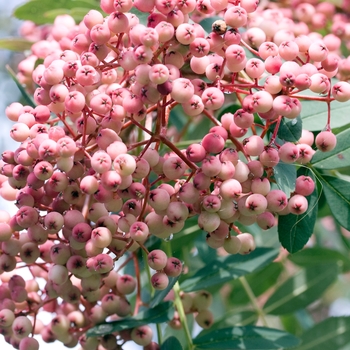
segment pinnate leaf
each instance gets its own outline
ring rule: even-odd
[[[294,193],[297,174],[296,169],[294,164],[290,164],[284,163],[281,160],[274,168],[274,178],[276,182],[279,189],[286,193],[287,197],[288,195],[288,198],[293,191]]]
[[[203,334],[211,332],[212,330],[224,328],[236,326],[240,326],[253,325],[258,319],[258,315],[256,312],[252,311],[247,311],[237,312],[237,310],[231,310],[223,314],[210,328],[210,329],[201,332],[202,336]]]
[[[23,98],[29,106],[33,107],[34,109],[36,106],[36,105],[33,99],[30,94],[26,91],[24,87],[19,81],[15,73],[11,68],[10,66],[6,65],[6,68],[11,77],[19,89],[21,93]]]
[[[159,323],[166,322],[172,319],[174,314],[173,303],[171,302],[164,302],[151,309],[146,310],[139,313],[133,317],[128,317],[121,320],[100,324],[92,328],[87,331],[87,336],[100,336],[112,333],[117,331],[134,328],[143,325],[153,323]]]
[[[300,116],[297,117],[297,118],[290,120],[286,118],[282,118],[277,134],[278,138],[285,141],[294,142],[298,141],[300,139],[302,131],[302,120]],[[275,128],[276,124],[273,124],[271,128],[271,132],[273,132],[274,128]]]
[[[301,115],[303,124],[303,128],[312,131],[319,131],[323,129],[327,123],[328,111],[327,103],[325,102],[303,101],[301,101],[302,107]],[[349,120],[348,113],[350,106],[350,101],[344,102],[333,101],[330,106],[331,108],[331,127],[336,128],[344,126],[349,124]]]
[[[350,230],[350,182],[332,176],[324,175],[318,175],[318,176],[323,186],[323,190],[328,204],[331,211],[335,218],[341,226],[345,227],[348,230]]]
[[[171,336],[165,340],[161,346],[160,350],[171,350],[175,349],[179,350],[183,350],[183,348],[181,344],[178,339],[174,336]]]
[[[291,214],[279,216],[278,223],[278,229],[279,239],[283,247],[291,253],[295,253],[302,249],[312,235],[317,216],[318,202],[318,194],[316,189],[311,195],[307,197],[308,203],[308,210],[303,214],[299,215]],[[314,175],[308,169],[300,168],[298,172],[298,176],[303,175],[307,175],[315,179]]]
[[[179,278],[180,277],[172,278],[174,277],[169,277],[169,283],[166,289],[162,290],[157,290],[152,300],[150,301],[149,306],[152,308],[160,304],[170,291],[178,280]]]
[[[286,349],[294,347],[300,343],[300,340],[296,337],[286,332],[270,328],[250,326],[243,327],[232,327],[214,330],[210,332],[200,333],[194,340],[195,350],[206,349],[244,349],[249,350],[282,349],[280,348]]]
[[[286,281],[271,295],[264,306],[265,313],[280,315],[291,313],[303,308],[318,299],[329,286],[337,279],[338,267],[336,263],[314,265],[301,270]]]
[[[33,42],[30,41],[22,38],[10,38],[12,37],[8,38],[0,39],[0,49],[4,49],[14,51],[19,51],[21,52],[30,49],[33,43]]]
[[[350,343],[350,317],[331,317],[317,324],[313,327],[302,334],[300,338],[303,343],[294,350],[309,350],[332,349],[340,349],[344,346]]]
[[[248,255],[234,255],[223,257],[219,257],[213,261],[212,261],[210,265],[198,270],[190,277],[184,276],[181,283],[181,289],[186,292],[195,291],[208,288],[214,286],[219,285],[262,268],[275,259],[278,254],[278,250],[271,248],[258,248]]]
[[[254,272],[245,276],[246,279],[255,296],[258,297],[274,285],[282,272],[284,268],[282,263],[278,262],[273,262],[262,269]],[[241,283],[240,279],[236,279],[231,283],[232,289],[230,296],[230,301],[233,305],[242,304],[246,304],[250,302],[250,300],[246,292]]]
[[[70,14],[70,11],[76,11],[73,9],[85,9],[85,12],[80,12],[79,16],[75,15],[75,20],[81,20],[88,11],[92,9],[96,10],[101,11],[98,3],[92,0],[54,0],[56,1],[48,0],[32,0],[16,8],[14,12],[14,16],[19,19],[24,20],[28,20],[32,21],[37,24],[53,23],[56,14]]]
[[[341,253],[341,252],[323,247],[315,247],[311,248],[304,249],[295,254],[288,256],[288,259],[294,263],[300,266],[307,267],[317,265],[322,261],[322,263],[337,263],[340,268],[341,268],[342,272],[346,272],[350,271],[350,259],[346,256]]]

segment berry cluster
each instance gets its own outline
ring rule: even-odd
[[[247,254],[256,248],[251,233],[242,233],[238,226],[257,223],[263,231],[276,225],[280,215],[301,215],[308,210],[307,197],[315,191],[313,178],[304,175],[297,178],[294,192],[286,194],[275,185],[274,168],[281,162],[298,166],[308,164],[317,149],[324,152],[334,149],[337,140],[330,127],[330,115],[323,131],[316,135],[305,129],[297,142],[286,142],[276,136],[282,121],[296,119],[302,112],[301,100],[315,100],[328,105],[334,100],[344,102],[350,99],[350,86],[346,81],[332,82],[334,77],[346,80],[350,73],[349,62],[339,54],[341,39],[348,36],[347,18],[339,14],[331,3],[293,1],[295,11],[268,2],[261,8],[256,0],[101,0],[101,7],[106,15],[92,9],[78,25],[69,15],[58,16],[52,26],[37,27],[27,21],[22,28],[22,35],[35,41],[30,54],[18,66],[18,78],[34,96],[34,107],[13,102],[6,110],[7,117],[14,122],[10,135],[20,146],[14,151],[3,151],[0,163],[0,195],[7,200],[14,201],[18,209],[14,216],[0,211],[0,252],[1,294],[0,329],[6,340],[19,349],[39,349],[36,340],[27,336],[39,332],[46,343],[58,340],[70,347],[80,342],[83,349],[119,349],[122,342],[132,340],[148,349],[159,349],[152,341],[152,329],[147,325],[98,338],[87,338],[83,333],[98,323],[139,313],[141,290],[136,251],[140,248],[146,253],[149,267],[155,271],[149,280],[154,289],[165,290],[170,279],[182,273],[182,262],[158,249],[148,251],[147,242],[150,237],[167,239],[183,230],[187,219],[196,217],[210,247],[232,254]],[[172,127],[172,112],[178,105],[190,122],[208,118],[213,125],[201,141],[182,148],[176,145],[184,134]],[[195,296],[183,294],[184,312],[198,312],[196,319],[200,327],[207,328],[213,323],[210,294],[202,292]],[[122,274],[118,260],[123,257],[135,263],[136,276]],[[325,37],[316,32],[330,16],[339,17]],[[41,309],[56,313],[50,324],[44,326],[36,316]],[[28,267],[34,279],[26,281],[14,272],[23,265]],[[221,115],[220,110],[234,98],[240,109]],[[201,20],[218,14],[209,33],[200,25]],[[134,310],[126,296],[136,291],[137,295]],[[171,324],[175,329],[182,325],[176,312]],[[148,13],[147,23],[142,23],[136,14]],[[42,289],[36,280],[41,278],[46,281]]]

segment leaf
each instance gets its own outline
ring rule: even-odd
[[[8,38],[0,39],[0,49],[4,49],[14,51],[20,51],[20,52],[31,49],[31,47],[33,44],[33,42],[27,40],[22,38],[10,37]]]
[[[301,350],[340,349],[344,346],[350,343],[350,317],[331,317],[317,324],[312,328],[303,333],[301,336],[302,343],[294,350]]]
[[[240,105],[236,104],[232,104],[228,106],[226,106],[221,110],[220,110],[218,114],[220,116],[220,120],[222,116],[223,115],[227,113],[231,113],[234,114],[237,110],[243,108]]]
[[[350,135],[350,129],[347,129],[336,135],[337,139],[337,143],[336,148],[329,152],[322,152],[318,150],[314,155],[312,159],[311,163],[314,167],[322,169],[332,169],[341,168],[345,167],[350,166],[350,145],[349,141]]]
[[[148,13],[142,12],[137,9],[138,8],[133,7],[129,12],[135,15],[136,15],[139,20],[139,23],[144,25],[147,26],[148,18],[150,14]]]
[[[258,248],[248,255],[234,255],[223,257],[219,257],[208,266],[203,267],[194,273],[191,277],[183,276],[181,283],[181,289],[186,292],[195,291],[222,284],[231,280],[247,274],[265,266],[276,258],[279,250],[271,248]]]
[[[302,120],[300,116],[296,118],[291,120],[284,118],[282,118],[277,134],[278,137],[282,140],[291,142],[295,142],[299,140],[301,136],[302,130]],[[273,132],[275,128],[276,124],[271,125],[271,132]]]
[[[280,315],[279,317],[283,325],[283,329],[288,332],[293,334],[299,337],[305,330],[309,329],[314,326],[315,322],[310,314],[307,309],[301,309],[291,314]]]
[[[274,168],[274,178],[280,190],[281,190],[286,193],[289,198],[291,192],[294,192],[295,188],[296,178],[297,177],[296,168],[294,164],[290,164],[284,163],[281,160]]]
[[[277,278],[278,279],[283,270],[283,264],[279,262],[273,262],[264,268],[260,270],[247,275],[246,279],[249,285],[253,292],[256,297],[262,294],[277,282]],[[231,285],[232,287],[232,291],[230,295],[230,301],[233,305],[242,304],[246,304],[250,302],[250,300],[240,280],[234,280]]]
[[[54,22],[55,18],[58,16],[66,14],[70,14],[70,10],[65,8],[60,8],[58,9],[50,10],[43,13],[43,17],[45,18],[47,22]],[[85,9],[85,13],[86,15],[86,11]]]
[[[286,281],[272,294],[264,306],[265,312],[270,314],[279,315],[291,313],[303,308],[318,299],[323,293],[337,278],[338,269],[337,264],[333,263],[325,264],[321,263],[301,270]]]
[[[319,175],[319,178],[323,186],[323,190],[328,204],[332,213],[339,224],[348,230],[350,230],[350,182],[330,176],[324,175]]]
[[[302,107],[301,115],[303,124],[303,128],[312,131],[318,131],[322,130],[325,126],[327,122],[328,112],[327,103],[309,101],[301,101]],[[344,126],[349,124],[348,112],[350,107],[350,101],[344,102],[333,101],[331,104],[331,127],[336,128]]]
[[[303,214],[299,215],[291,214],[278,216],[278,229],[279,239],[283,247],[291,253],[295,253],[302,249],[312,235],[317,216],[318,202],[318,193],[316,189],[310,196],[306,197],[308,201],[308,210]],[[300,168],[298,172],[298,176],[305,174],[315,179],[313,174],[308,169]]]
[[[279,317],[282,324],[284,330],[288,332],[297,336],[299,336],[303,331],[303,330],[296,317],[295,314],[289,314],[285,315],[282,315]]]
[[[153,298],[150,302],[150,305],[149,303],[150,308],[153,308],[159,304],[160,304],[170,291],[173,287],[179,278],[180,277],[172,278],[174,277],[169,277],[169,283],[166,289],[162,290],[157,290]]]
[[[288,256],[288,259],[294,263],[300,266],[307,267],[317,265],[321,262],[322,263],[335,263],[341,268],[342,272],[346,272],[350,271],[350,259],[338,251],[322,247],[315,247],[311,248],[308,248],[298,252],[298,253]]]
[[[143,311],[138,314],[134,317],[128,317],[121,320],[105,323],[96,326],[92,328],[87,331],[87,336],[100,336],[112,333],[118,331],[137,327],[143,325],[153,323],[160,323],[170,321],[173,317],[174,311],[172,302],[165,302],[158,305],[154,308]]]
[[[181,344],[178,339],[174,336],[170,336],[172,337],[167,338],[161,346],[160,350],[172,350],[174,349],[179,350],[183,350],[183,348]]]
[[[22,95],[22,96],[28,105],[34,108],[36,107],[36,105],[34,101],[30,95],[27,92],[23,86],[19,81],[16,76],[15,72],[11,69],[9,65],[6,65],[6,68],[11,77],[16,84],[20,91]]]
[[[237,312],[237,310],[231,310],[226,313],[211,326],[210,329],[203,331],[202,334],[204,334],[204,332],[211,332],[212,330],[229,327],[238,326],[243,326],[253,324],[257,321],[258,317],[257,313],[252,311],[247,311]]]
[[[286,332],[275,329],[251,326],[246,326],[244,327],[232,327],[215,330],[212,331],[203,335],[200,333],[193,341],[196,350],[205,349],[244,349],[251,350],[278,349],[282,348],[285,349],[296,346],[300,343],[300,340],[294,336]]]
[[[48,0],[32,0],[16,8],[13,15],[17,18],[23,20],[30,20],[37,24],[53,23],[54,19],[55,19],[54,14],[61,14],[70,13],[67,11],[79,8],[81,8],[86,10],[84,15],[80,16],[79,20],[81,20],[85,14],[91,9],[102,11],[98,5],[95,1],[91,0],[54,0],[56,1]]]

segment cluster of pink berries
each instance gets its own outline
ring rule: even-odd
[[[83,349],[119,349],[122,342],[132,340],[148,349],[159,349],[152,341],[152,330],[148,325],[100,338],[86,338],[83,332],[99,323],[137,313],[141,304],[139,271],[133,276],[117,273],[115,263],[123,256],[133,258],[138,247],[147,254],[149,267],[155,271],[149,281],[155,289],[166,290],[170,277],[178,277],[183,270],[179,258],[168,257],[162,250],[147,251],[146,244],[150,236],[166,239],[182,231],[188,218],[196,216],[210,248],[222,248],[229,254],[247,254],[256,248],[251,233],[242,233],[235,223],[247,226],[257,223],[263,231],[275,226],[280,215],[301,215],[308,210],[307,198],[316,188],[310,176],[298,176],[294,192],[286,194],[274,185],[274,167],[281,163],[301,165],[309,163],[316,148],[323,152],[334,149],[337,140],[330,127],[330,114],[324,130],[316,135],[305,129],[295,143],[276,139],[282,120],[296,119],[302,112],[301,99],[316,100],[329,106],[332,100],[343,102],[350,100],[350,84],[343,80],[333,84],[331,78],[347,79],[350,74],[350,61],[340,56],[341,39],[349,39],[349,24],[346,16],[339,14],[331,3],[293,1],[294,6],[284,9],[276,3],[265,2],[263,8],[254,0],[101,0],[101,7],[106,15],[92,9],[78,25],[69,15],[58,16],[52,26],[38,27],[26,22],[22,29],[22,35],[33,40],[32,53],[18,65],[18,78],[34,96],[35,107],[12,103],[5,112],[13,123],[10,136],[21,145],[14,151],[3,151],[0,163],[0,196],[15,203],[19,210],[12,218],[5,210],[0,212],[0,254],[1,292],[0,331],[16,349],[39,349],[36,340],[27,336],[40,333],[46,342],[58,340],[70,347],[80,342]],[[187,119],[209,118],[213,126],[200,142],[179,150],[175,141],[181,138],[181,130],[171,132],[172,109],[180,104]],[[213,323],[210,294],[202,292],[195,296],[183,295],[184,312],[198,312],[196,319],[200,327],[207,328]],[[241,108],[218,119],[218,111],[235,97]],[[56,313],[50,324],[44,326],[36,316],[41,309]],[[330,33],[323,37],[317,32],[329,17],[336,17]],[[25,281],[14,272],[25,264],[30,270],[34,280]],[[208,34],[199,22],[214,15],[220,16]],[[141,23],[134,10],[149,14],[147,24]],[[126,296],[137,291],[137,299],[134,311]],[[177,329],[182,325],[176,313],[170,324]],[[39,288],[36,278],[46,279],[45,288]],[[301,95],[303,90],[310,90],[315,94]]]

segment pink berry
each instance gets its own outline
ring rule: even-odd
[[[324,152],[328,152],[334,149],[337,143],[337,139],[335,135],[332,132],[328,131],[321,131],[316,137],[315,142],[316,146],[320,151]]]
[[[296,215],[300,215],[304,213],[305,213],[308,208],[308,204],[307,200],[304,196],[297,194],[295,195],[289,199],[288,206],[290,212]]]

